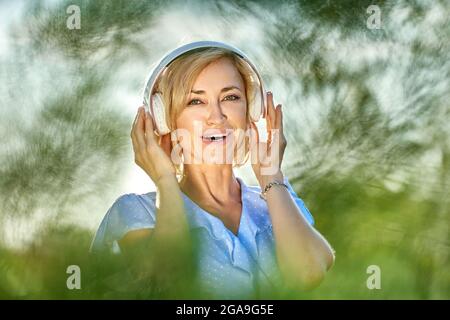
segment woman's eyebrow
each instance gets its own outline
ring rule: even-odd
[[[233,89],[236,89],[240,91],[242,90],[238,87],[233,85],[232,86],[228,86],[223,88],[221,91],[221,93],[224,92],[229,91]],[[191,90],[192,93],[199,94],[203,94],[206,92],[203,90]]]

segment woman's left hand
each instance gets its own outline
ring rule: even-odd
[[[282,107],[280,103],[274,108],[273,95],[270,91],[267,94],[267,107],[266,124],[268,136],[267,142],[260,142],[259,137],[258,130],[254,122],[251,122],[252,132],[251,136],[252,140],[251,145],[254,149],[256,143],[257,148],[252,151],[252,157],[251,161],[253,170],[262,189],[270,182],[275,180],[282,181],[283,179],[283,175],[281,171],[281,164],[287,143],[283,130]]]

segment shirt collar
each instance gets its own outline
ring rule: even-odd
[[[260,192],[256,191],[259,187],[248,187],[241,178],[236,177],[241,187],[242,214],[238,231],[238,238],[244,231],[248,230],[253,238],[254,238],[257,232],[261,232],[270,225],[270,219],[266,216],[267,210],[267,206],[264,200],[259,197]],[[225,240],[232,248],[233,237],[237,237],[231,231],[226,228],[221,220],[200,207],[184,193],[181,191],[187,207],[187,214],[191,229],[198,228],[205,228],[213,238]]]

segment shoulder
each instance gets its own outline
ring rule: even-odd
[[[150,192],[145,194],[141,194],[131,193],[122,195],[116,199],[110,209],[111,215],[116,215],[122,219],[135,218],[141,218],[150,216],[154,217],[155,212],[156,192]]]
[[[150,192],[145,194],[140,194],[132,193],[122,195],[116,199],[103,218],[98,229],[91,245],[91,251],[108,248],[114,250],[117,245],[117,241],[130,231],[154,227],[156,219],[156,192]]]

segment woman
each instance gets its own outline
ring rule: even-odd
[[[248,105],[255,89],[251,83],[251,69],[236,54],[222,48],[205,48],[182,55],[170,64],[156,86],[168,107],[169,121],[172,133],[158,137],[154,132],[154,125],[150,114],[140,107],[133,125],[131,133],[136,163],[146,172],[156,185],[157,191],[142,195],[130,194],[122,196],[114,203],[101,223],[93,243],[93,249],[112,248],[119,252],[131,252],[144,242],[153,244],[147,252],[155,263],[163,260],[174,251],[191,253],[190,245],[194,239],[197,244],[196,268],[201,287],[213,297],[245,298],[263,294],[281,288],[297,290],[316,287],[335,261],[332,248],[313,226],[314,220],[301,199],[297,196],[281,170],[281,163],[287,143],[283,133],[283,114],[281,105],[274,106],[273,94],[267,92],[267,127],[270,134],[267,143],[260,142],[255,123],[248,117]],[[248,160],[251,140],[268,152],[258,153],[252,160],[252,168],[260,186],[249,186],[233,174],[233,167],[241,165]],[[230,146],[234,152],[243,145],[246,151],[244,161],[217,161]],[[183,159],[193,159],[198,153],[195,149],[199,145],[213,151],[199,161],[185,161],[181,164],[174,160],[177,148]],[[235,132],[250,130],[252,134],[243,141],[234,139]],[[210,137],[212,133],[226,136],[215,140]],[[171,260],[163,266],[181,264]],[[261,190],[266,190],[264,199],[260,198]],[[162,249],[156,250],[157,244],[164,244]],[[199,135],[198,124],[202,128]],[[172,134],[181,130],[182,134]]]

